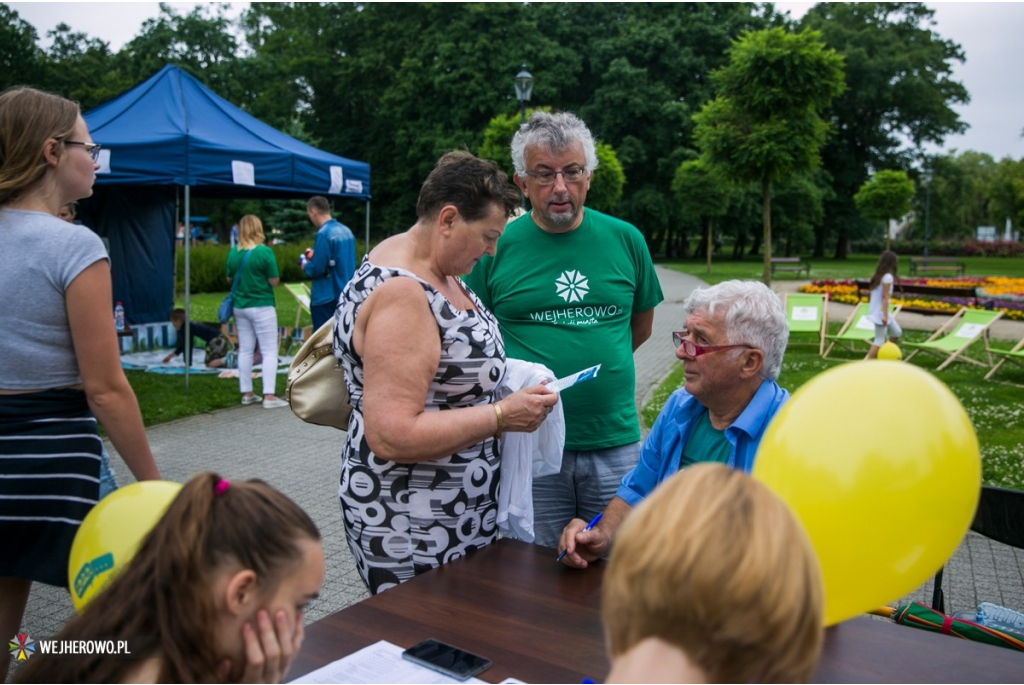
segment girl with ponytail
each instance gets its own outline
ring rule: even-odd
[[[213,473],[204,473],[187,482],[153,530],[144,538],[134,558],[55,639],[60,640],[130,640],[137,651],[131,659],[94,655],[50,657],[38,653],[16,675],[17,682],[281,682],[303,641],[304,607],[318,595],[324,576],[324,558],[318,530],[307,514],[285,495],[261,481],[230,482]]]

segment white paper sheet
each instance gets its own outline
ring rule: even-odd
[[[343,168],[340,166],[331,165],[329,168],[331,182],[328,192],[330,194],[339,194],[342,192],[343,182]]]
[[[98,174],[107,174],[111,173],[110,161],[111,157],[111,150],[107,149],[101,149],[99,153],[99,157],[97,161],[99,167],[96,172]]]
[[[547,384],[547,388],[560,392],[577,384],[596,377],[601,366],[600,364],[587,368]]]
[[[818,310],[816,307],[798,306],[792,307],[791,320],[796,321],[818,321]]]
[[[233,183],[239,185],[255,186],[255,181],[254,164],[244,161],[232,160],[232,169]]]
[[[360,684],[409,683],[437,684],[456,683],[467,683],[478,684],[486,682],[476,678],[457,680],[404,659],[400,656],[405,649],[383,640],[290,682],[315,684],[326,683]]]
[[[874,323],[866,316],[861,316],[858,320],[854,327],[854,328],[862,330],[874,330]]]
[[[985,329],[985,325],[976,323],[964,323],[953,337],[969,339],[973,338],[979,334]]]

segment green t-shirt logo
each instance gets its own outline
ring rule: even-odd
[[[588,279],[581,272],[574,270],[562,272],[555,282],[557,295],[567,302],[577,302],[582,301],[589,291]]]

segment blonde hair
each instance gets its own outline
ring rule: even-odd
[[[823,591],[819,565],[806,533],[791,511],[767,487],[743,473],[720,464],[697,463],[667,480],[629,516],[620,529],[603,582],[602,611],[610,654],[616,658],[650,636],[681,648],[712,682],[807,682],[817,667],[823,639]]]
[[[62,141],[71,136],[79,116],[79,108],[76,103],[53,94],[27,87],[16,87],[5,90],[0,96],[0,206],[16,199],[24,192],[43,178],[47,168],[43,153],[49,139]]]
[[[238,249],[243,250],[251,249],[265,242],[262,223],[260,219],[254,215],[249,214],[244,216],[239,220],[238,227]]]

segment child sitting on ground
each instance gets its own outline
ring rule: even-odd
[[[741,682],[746,683],[807,682],[815,673],[822,647],[824,604],[820,567],[804,529],[785,504],[764,485],[741,472],[716,463],[698,463],[671,477],[633,511],[620,529],[603,582],[602,611],[612,668],[606,682]]]
[[[217,328],[196,322],[190,322],[189,326],[193,341],[197,338],[203,341],[206,345],[205,367],[218,368],[225,365],[224,358],[230,350],[230,345]],[[183,330],[185,319],[185,309],[177,308],[170,313],[170,321],[178,332],[175,349],[163,359],[164,363],[170,362],[175,356],[185,353],[185,337]],[[191,352],[193,348],[190,348],[186,365],[191,365]]]
[[[306,513],[288,497],[260,480],[230,482],[213,473],[203,473],[188,482],[169,506],[163,517],[142,541],[136,555],[55,639],[60,640],[135,640],[138,652],[129,660],[94,654],[67,656],[36,655],[15,674],[18,682],[182,682],[281,682],[304,639],[304,607],[319,594],[326,568],[318,529]]]

